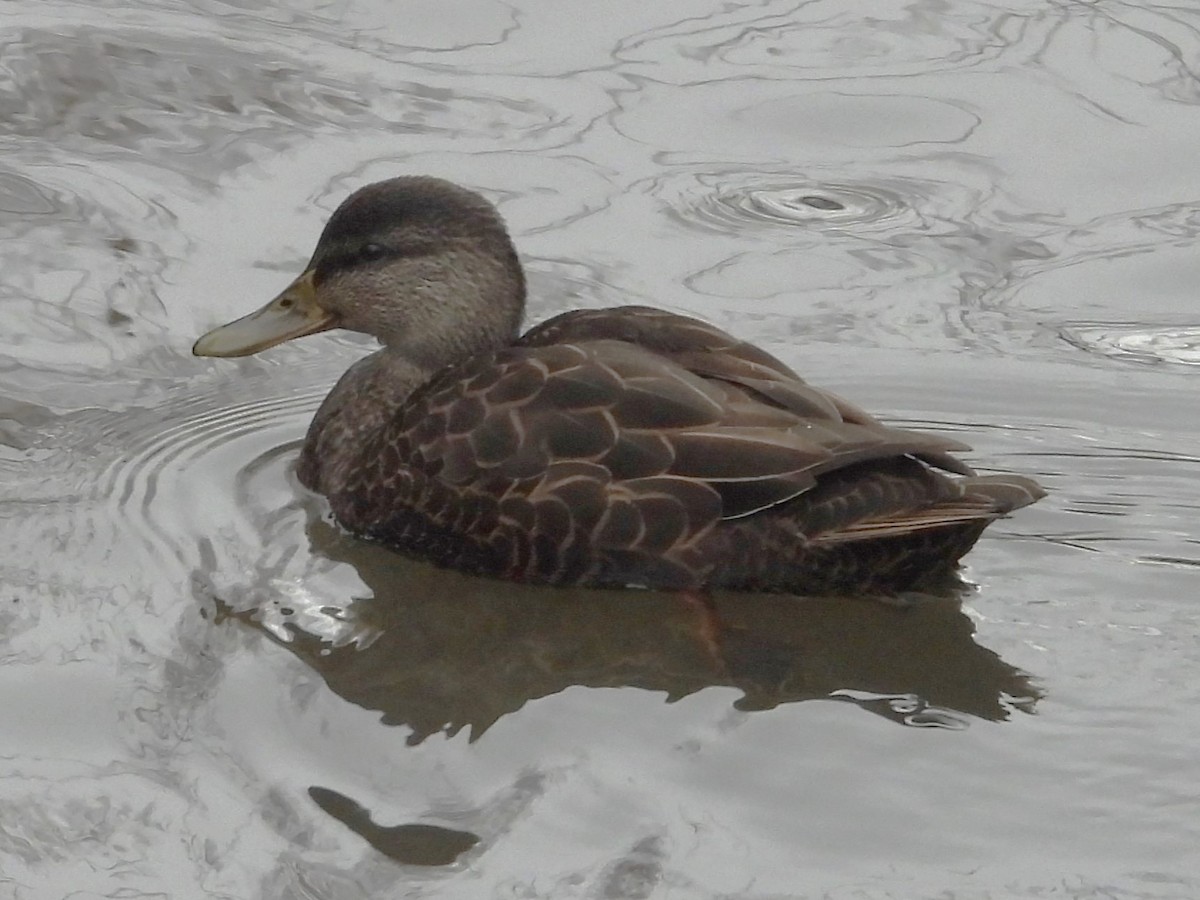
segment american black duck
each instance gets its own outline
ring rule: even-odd
[[[480,195],[438,178],[400,177],[366,186],[347,199],[328,221],[306,271],[264,308],[201,336],[193,350],[199,356],[245,356],[297,337],[339,327],[375,336],[384,347],[349,368],[322,404],[308,431],[297,469],[301,483],[327,497],[337,520],[350,531],[455,569],[520,581],[683,590],[711,588],[808,593],[892,593],[913,589],[952,570],[990,522],[1043,496],[1037,483],[1018,475],[978,476],[950,453],[970,448],[947,438],[888,427],[841,398],[810,385],[768,353],[699,320],[642,305],[564,313],[519,334],[526,299],[523,270],[498,211]]]

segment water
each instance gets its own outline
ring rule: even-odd
[[[1200,136],[1200,11],[1181,4],[916,2],[608,3],[270,3],[259,0],[29,3],[0,10],[0,622],[0,897],[377,898],[1178,898],[1200,897],[1200,603],[1200,490],[1195,150]],[[330,384],[370,343],[351,336],[311,338],[241,362],[192,359],[194,336],[261,303],[301,268],[327,214],[354,186],[406,171],[443,175],[487,192],[507,216],[532,277],[531,320],[571,307],[644,301],[699,315],[759,342],[810,378],[897,422],[953,434],[975,446],[974,465],[1038,476],[1051,496],[992,529],[969,558],[964,592],[906,610],[859,602],[719,597],[731,634],[717,659],[686,603],[655,595],[525,590],[436,571],[341,535],[290,474],[306,422]]]

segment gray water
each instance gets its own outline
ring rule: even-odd
[[[1196,236],[1200,220],[1200,5],[946,0],[699,2],[120,0],[17,1],[0,11],[0,898],[854,898],[1194,898],[1200,896],[1200,430]],[[195,360],[188,351],[197,334],[263,303],[300,270],[328,213],[357,185],[401,173],[439,174],[486,192],[505,213],[531,275],[531,322],[570,307],[646,302],[701,316],[761,344],[811,379],[902,425],[949,433],[975,446],[974,466],[1037,476],[1051,496],[990,530],[968,559],[963,590],[904,610],[862,601],[719,597],[730,634],[716,659],[690,607],[668,596],[534,591],[435,571],[340,534],[290,473],[307,420],[335,377],[371,343],[349,335],[309,338],[245,361]]]

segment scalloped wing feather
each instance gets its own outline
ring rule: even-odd
[[[930,466],[966,474],[971,470],[948,454],[964,445],[944,438],[887,427],[842,399],[807,384],[771,355],[702,322],[658,310],[625,308],[564,314],[532,330],[517,344],[444,371],[412,394],[399,416],[371,438],[351,489],[330,497],[336,517],[350,528],[461,569],[535,580],[689,588],[712,582],[775,587],[810,583],[809,550],[907,541],[907,535],[963,533],[904,544],[957,558],[989,520],[1036,498],[1040,488],[1020,477],[949,479]],[[843,555],[834,570],[870,580],[869,564]]]
[[[657,310],[623,309],[567,313],[534,329],[516,345],[448,371],[421,390],[384,438],[411,467],[461,493],[489,497],[510,511],[512,521],[537,532],[559,527],[609,546],[620,536],[640,535],[626,549],[662,552],[669,543],[686,545],[722,519],[742,518],[779,505],[812,489],[821,475],[873,459],[913,455],[932,461],[963,445],[943,438],[888,428],[836,397],[808,385],[772,356],[705,323]],[[565,521],[550,497],[568,498],[569,523]],[[515,513],[521,503],[532,504],[538,514]]]

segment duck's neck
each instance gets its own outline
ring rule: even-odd
[[[413,362],[396,350],[385,348],[357,362],[346,371],[320,406],[308,430],[297,468],[298,479],[308,488],[328,496],[343,490],[360,461],[360,456],[368,437],[389,422],[416,388],[433,376],[433,371]]]

